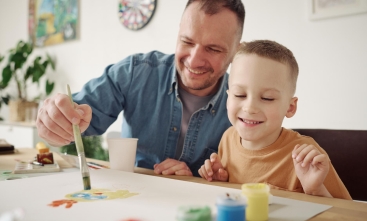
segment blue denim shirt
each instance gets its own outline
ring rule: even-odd
[[[130,137],[139,138],[136,159],[136,166],[153,169],[153,164],[162,162],[167,158],[174,158],[177,143],[179,138],[182,113],[182,105],[178,92],[176,70],[174,62],[174,55],[167,55],[157,51],[144,54],[137,54],[130,56],[116,64],[108,66],[101,77],[89,81],[80,92],[73,95],[74,101],[79,104],[89,104],[93,111],[91,124],[83,135],[102,135],[117,118],[123,110],[122,137]],[[222,79],[220,89],[210,102],[192,115],[189,123],[182,154],[179,160],[186,162],[194,175],[198,176],[198,170],[211,153],[217,152],[220,140],[225,130],[231,126],[227,116],[226,105],[228,82],[228,73]]]

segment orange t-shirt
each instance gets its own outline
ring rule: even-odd
[[[241,146],[241,138],[233,126],[223,134],[219,147],[219,154],[222,164],[229,174],[229,182],[236,183],[267,183],[271,188],[296,192],[304,192],[301,184],[295,172],[292,156],[292,152],[296,144],[313,144],[321,153],[328,154],[310,137],[304,136],[294,131],[283,128],[280,136],[274,143],[260,150],[248,150]],[[329,193],[335,198],[352,199],[348,191],[330,162],[330,167],[329,172],[325,179],[324,184]]]

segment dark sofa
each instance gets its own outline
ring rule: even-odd
[[[303,135],[310,136],[327,152],[332,163],[339,176],[343,182],[354,200],[358,200],[367,201],[367,130],[342,130],[320,129],[292,129]]]

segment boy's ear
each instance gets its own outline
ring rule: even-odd
[[[297,97],[293,97],[290,102],[289,107],[287,111],[286,116],[288,118],[290,118],[294,116],[297,110],[297,105],[298,99]]]

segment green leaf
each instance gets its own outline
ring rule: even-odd
[[[8,105],[10,97],[10,95],[5,96],[7,97],[2,97],[3,102],[7,105]]]
[[[25,43],[21,40],[17,43],[16,50],[16,51],[20,51],[24,44]]]
[[[26,62],[27,58],[27,57],[24,56],[22,52],[17,52],[10,57],[12,63],[13,61],[14,63],[14,70],[22,68],[23,64]]]
[[[28,55],[32,53],[33,49],[33,47],[32,43],[28,42],[30,43],[27,43],[27,50],[26,51]]]
[[[41,59],[41,57],[37,57],[34,61],[34,65],[32,71],[33,72],[32,75],[32,82],[35,82],[39,83],[40,78],[44,75],[46,69],[44,68],[43,64],[40,63]]]
[[[10,64],[8,65],[3,69],[2,74],[2,83],[5,88],[8,84],[11,78],[13,73],[11,69]]]
[[[1,90],[5,89],[7,85],[4,85],[3,81],[0,81],[0,90]]]
[[[29,68],[28,66],[26,73],[24,77],[24,81],[25,81],[30,77],[31,77],[33,72],[33,68],[31,65]]]
[[[49,54],[46,54],[47,58],[47,59],[49,62],[53,70],[55,70],[55,63],[52,59]]]
[[[32,77],[32,82],[36,82],[39,83],[39,81],[42,75],[42,71],[38,68],[39,69],[34,68],[33,70]]]
[[[4,58],[5,57],[0,55],[0,62],[4,59]]]
[[[46,82],[46,96],[50,95],[54,88],[54,84],[56,84],[54,82],[50,82],[48,79]]]
[[[46,70],[47,66],[48,66],[49,62],[50,61],[46,60],[42,63],[43,68]]]

